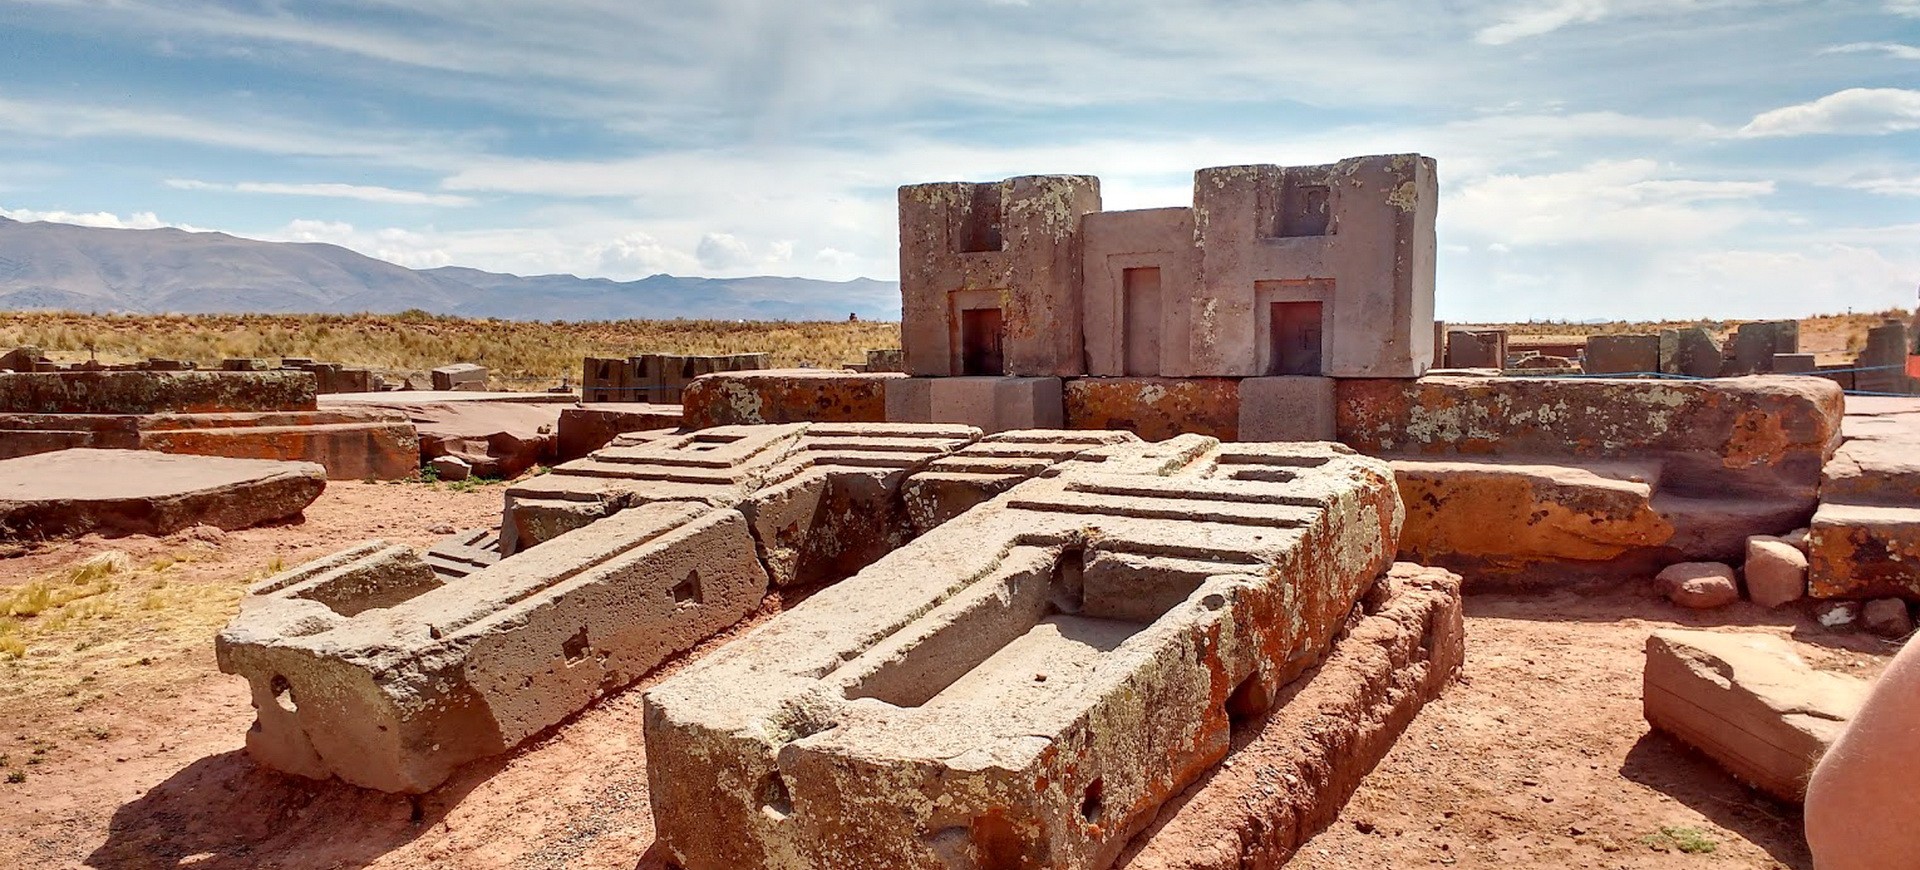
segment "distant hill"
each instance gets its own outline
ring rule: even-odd
[[[389,313],[415,309],[444,314],[529,320],[658,319],[840,320],[852,313],[866,319],[899,319],[898,284],[867,279],[839,282],[784,277],[688,278],[660,275],[626,282],[561,275],[525,277],[459,267],[413,270],[328,244],[264,242],[218,233],[198,233],[172,229],[108,229],[0,219],[0,310],[55,309],[107,313]]]

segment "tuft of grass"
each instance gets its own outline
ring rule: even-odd
[[[8,772],[6,776],[6,782],[10,784],[18,784],[23,783],[27,780],[27,775],[24,771],[14,770]]]
[[[0,615],[15,617],[36,617],[56,609],[64,609],[72,603],[106,594],[116,587],[112,578],[130,569],[132,561],[124,553],[109,551],[92,557],[51,576],[30,581],[0,600]],[[99,615],[99,610],[89,613],[83,612],[76,615]]]
[[[1688,826],[1662,826],[1657,833],[1644,836],[1638,840],[1642,844],[1659,851],[1676,850],[1685,854],[1709,854],[1717,851],[1717,842],[1700,829]]]

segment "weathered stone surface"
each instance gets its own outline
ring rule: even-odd
[[[1015,430],[989,435],[946,456],[934,459],[924,470],[911,476],[902,487],[902,496],[916,533],[921,535],[1033,477],[1040,476],[1061,463],[1092,448],[1140,441],[1133,433],[1117,431]]]
[[[419,451],[414,427],[403,415],[380,409],[345,409],[307,412],[123,415],[0,415],[0,459],[71,448],[136,449],[193,455],[314,462],[324,467],[331,480],[395,480],[412,476],[419,468]]]
[[[1771,372],[1773,359],[1776,354],[1798,353],[1798,321],[1771,321],[1740,324],[1730,342],[1730,353],[1722,371],[1723,376],[1738,376]]]
[[[558,457],[562,462],[580,459],[608,445],[619,434],[664,429],[677,429],[683,424],[682,406],[633,402],[605,402],[562,408],[558,422]]]
[[[1655,577],[1657,588],[1675,604],[1694,609],[1710,609],[1725,606],[1739,600],[1739,590],[1733,568],[1725,564],[1709,562],[1688,562],[1669,565]]]
[[[763,867],[1107,866],[1165,802],[1221,758],[1229,747],[1230,711],[1263,711],[1281,688],[1319,660],[1356,601],[1389,562],[1401,511],[1385,466],[1332,445],[1223,445],[1195,435],[1162,442],[1098,448],[941,526],[651,689],[645,697],[649,783],[659,844],[670,860],[690,870]]]
[[[1766,377],[1686,382],[1595,379],[1565,380],[1517,378],[1426,378],[1418,380],[1339,380],[1337,409],[1340,439],[1368,454],[1397,456],[1632,457],[1659,460],[1663,466],[1660,489],[1676,495],[1715,498],[1778,496],[1799,499],[1810,513],[1822,466],[1839,445],[1842,399],[1837,385],[1810,378]]]
[[[1743,568],[1749,599],[1764,607],[1777,608],[1805,597],[1807,589],[1808,559],[1803,551],[1785,539],[1768,536],[1756,536],[1748,538],[1746,559]]]
[[[1914,624],[1907,604],[1903,599],[1889,598],[1867,602],[1861,610],[1861,625],[1869,632],[1891,639],[1903,639],[1914,632]]]
[[[1238,440],[1241,410],[1240,391],[1242,381],[1222,378],[1191,379],[1122,377],[1118,378],[1078,378],[1066,382],[1064,392],[1065,427],[1070,429],[1130,431],[1151,442],[1191,433],[1227,440]]]
[[[1435,699],[1459,671],[1465,654],[1458,577],[1446,571],[1399,563],[1368,592],[1362,612],[1333,644],[1324,662],[1282,690],[1272,711],[1236,723],[1232,764],[1214,767],[1175,801],[1167,803],[1149,828],[1136,837],[1114,867],[1124,870],[1236,870],[1280,866],[1309,838],[1330,824],[1369,771],[1383,758],[1426,702]]]
[[[1703,752],[1739,779],[1785,802],[1800,803],[1810,771],[1864,701],[1869,685],[1854,677],[1811,669],[1784,640],[1770,635],[1661,629],[1649,636],[1643,690],[1644,711],[1649,723]]]
[[[476,476],[503,479],[513,478],[539,464],[554,462],[557,456],[555,431],[563,405],[551,402],[543,403],[470,401],[409,401],[387,398],[379,406],[405,415],[418,432],[418,455],[413,464],[417,467],[441,456],[455,456],[466,462]]]
[[[685,387],[682,403],[687,427],[696,429],[727,425],[807,423],[875,423],[888,421],[886,395],[889,383],[906,377],[897,373],[858,373],[838,370],[770,369],[701,375]],[[934,422],[927,420],[897,420],[893,422]]]
[[[1813,518],[1807,539],[1809,562],[1809,594],[1816,598],[1864,599],[1894,596],[1920,601],[1920,507],[1859,505],[1828,501],[1821,504]]]
[[[1484,584],[1523,586],[1601,574],[1622,574],[1644,569],[1645,560],[1627,558],[1670,544],[1675,532],[1673,522],[1654,508],[1652,487],[1659,478],[1658,463],[1598,462],[1576,467],[1546,463],[1396,459],[1391,463],[1407,514],[1400,540],[1400,559],[1454,568]]]
[[[1583,371],[1593,374],[1650,373],[1660,372],[1661,359],[1661,339],[1659,335],[1594,335],[1587,338],[1582,361]]]
[[[961,424],[992,433],[1026,429],[1065,429],[1063,385],[1059,378],[995,377],[918,377],[889,379],[885,387],[886,419],[891,422]]]
[[[457,363],[433,369],[430,373],[432,388],[437,391],[486,391],[489,371],[486,367],[471,363]]]
[[[1307,441],[1334,441],[1337,434],[1335,415],[1336,389],[1334,379],[1302,376],[1246,378],[1240,382],[1239,440],[1252,442]]]
[[[640,402],[677,405],[682,402],[684,389],[696,378],[713,373],[767,369],[769,355],[762,353],[698,356],[655,353],[620,359],[586,358],[583,364],[582,399],[587,403],[610,402]]]
[[[0,461],[0,535],[13,539],[33,539],[91,533],[165,535],[196,525],[210,525],[229,531],[296,516],[326,488],[325,471],[315,464],[188,456],[129,450],[71,449]]]
[[[172,372],[94,371],[72,372],[0,373],[0,413],[47,414],[129,414],[310,411],[316,409],[316,381],[306,372]]]

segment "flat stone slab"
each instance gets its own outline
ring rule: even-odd
[[[581,400],[577,393],[519,392],[494,392],[451,390],[403,390],[371,393],[331,394],[318,398],[320,406],[363,406],[368,405],[397,408],[408,405],[433,402],[505,402],[535,404],[572,404]]]
[[[101,371],[75,372],[0,373],[0,412],[32,414],[131,414],[308,411],[316,408],[317,381],[312,374],[298,371],[204,372]]]
[[[888,421],[885,393],[888,381],[904,379],[903,373],[861,373],[839,370],[791,369],[764,369],[706,374],[692,380],[681,393],[686,425],[693,429],[727,425],[805,423],[875,423]]]
[[[1891,596],[1920,601],[1920,507],[1851,504],[1826,501],[1814,515],[1807,539],[1809,562],[1809,594],[1816,598],[1872,599]]]
[[[1871,684],[1852,676],[1814,670],[1785,641],[1772,635],[1662,629],[1649,636],[1643,690],[1644,714],[1651,725],[1700,750],[1741,780],[1785,802],[1801,803],[1811,770],[1863,703]]]
[[[115,534],[167,535],[201,523],[232,531],[297,515],[320,495],[326,484],[325,470],[315,463],[173,455],[137,450],[71,449],[0,461],[0,527],[8,538],[74,536],[97,531]]]

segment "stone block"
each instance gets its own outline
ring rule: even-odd
[[[858,373],[841,370],[775,369],[706,374],[692,380],[683,391],[684,424],[693,429],[716,426],[818,422],[823,423],[872,423],[888,421],[885,392],[889,383],[906,377],[897,373]]]
[[[1779,354],[1794,354],[1799,352],[1798,321],[1745,322],[1738,326],[1731,341],[1731,350],[1722,372],[1722,376],[1738,376],[1771,373],[1774,355]]]
[[[902,346],[906,371],[912,375],[1069,376],[1084,373],[1081,320],[1081,216],[1101,210],[1099,181],[1091,176],[1023,176],[985,184],[950,182],[902,186],[898,192],[902,307]]]
[[[616,435],[660,429],[677,429],[683,424],[682,406],[631,402],[605,402],[562,408],[558,421],[558,456],[561,461],[580,459],[610,444]]]
[[[1701,751],[1741,781],[1785,802],[1797,804],[1804,798],[1807,779],[1818,760],[1834,742],[1865,700],[1869,684],[1852,676],[1814,670],[1783,640],[1772,635],[1659,629],[1648,638],[1643,688],[1644,715],[1652,726]]]
[[[1739,600],[1739,591],[1734,570],[1730,565],[1714,562],[1685,562],[1671,565],[1661,571],[1655,578],[1656,587],[1676,605],[1694,609],[1711,609],[1726,606]]]
[[[1458,369],[1471,368],[1503,369],[1507,367],[1508,349],[1508,333],[1504,330],[1454,330],[1447,334],[1445,353],[1445,367]]]
[[[991,866],[1107,867],[1162,806],[1227,754],[1233,717],[1265,711],[1279,690],[1320,660],[1356,604],[1389,562],[1400,511],[1386,467],[1333,445],[1223,445],[1197,435],[1099,448],[942,525],[652,688],[644,697],[649,790],[662,857],[685,868]]]
[[[1920,506],[1920,440],[1910,441],[1903,438],[1852,439],[1841,445],[1823,471],[1821,494],[1823,500],[1867,504]]]
[[[1660,333],[1660,372],[1698,378],[1711,378],[1720,376],[1724,365],[1723,352],[1719,344],[1708,330],[1702,327],[1691,327],[1677,330],[1665,330]]]
[[[222,361],[221,370],[229,372],[262,372],[270,370],[272,366],[269,360],[258,358],[229,358]]]
[[[1868,330],[1866,346],[1856,359],[1855,387],[1858,391],[1894,395],[1911,395],[1916,392],[1915,381],[1907,375],[1908,355],[1911,348],[1906,323],[1898,320],[1889,320]]]
[[[89,533],[167,535],[195,525],[211,525],[229,531],[294,517],[321,494],[327,484],[323,468],[310,463],[167,455],[144,451],[81,448],[0,460],[0,536],[13,540],[76,536]]]
[[[1407,514],[1398,549],[1402,560],[1449,567],[1473,578],[1478,583],[1499,586],[1532,586],[1564,578],[1629,574],[1646,567],[1640,554],[1669,545],[1675,533],[1673,522],[1653,507],[1653,489],[1659,478],[1658,464],[1603,460],[1578,466],[1539,463],[1417,459],[1395,459],[1391,464]]]
[[[471,363],[456,363],[433,369],[430,373],[432,388],[437,391],[486,391],[489,372],[486,367]]]
[[[1115,866],[1119,870],[1239,870],[1246,867],[1279,867],[1315,834],[1331,825],[1349,798],[1427,702],[1437,698],[1458,673],[1465,654],[1458,577],[1443,570],[1397,563],[1367,596],[1362,615],[1332,646],[1323,664],[1282,691],[1282,699],[1271,712],[1237,721],[1231,763],[1210,769],[1132,842]]]
[[[1335,415],[1336,389],[1334,379],[1300,376],[1245,378],[1239,386],[1239,440],[1251,442],[1330,441],[1336,439],[1337,429]]]
[[[1777,608],[1805,597],[1807,589],[1808,561],[1806,554],[1796,545],[1782,538],[1767,536],[1755,536],[1748,539],[1747,554],[1743,569],[1749,598],[1757,604],[1770,608]]]
[[[1822,467],[1838,447],[1844,402],[1837,386],[1816,379],[1777,377],[1692,381],[1592,379],[1557,380],[1508,377],[1338,381],[1336,413],[1340,440],[1367,454],[1412,458],[1441,456],[1534,459],[1553,457],[1600,459],[1629,456],[1662,462],[1661,490],[1673,495],[1720,499],[1783,497],[1798,500],[1800,509],[1811,513]]]
[[[1808,532],[1809,594],[1816,598],[1867,599],[1894,596],[1920,602],[1920,506],[1860,505],[1829,501],[1821,503]]]
[[[455,482],[467,480],[473,476],[474,472],[473,466],[464,459],[453,455],[440,455],[427,462],[427,467],[435,473],[436,478],[442,481]]]
[[[235,373],[186,371],[176,372],[93,371],[80,372],[0,373],[0,413],[43,414],[134,414],[305,411],[316,410],[316,381],[309,373],[273,371]]]
[[[134,441],[126,446],[168,453],[310,462],[323,466],[329,480],[398,480],[413,476],[419,470],[421,453],[416,429],[403,414],[380,408],[341,408],[313,412],[152,415],[129,419]]]
[[[903,353],[899,348],[891,349],[871,349],[866,351],[865,358],[866,371],[872,373],[905,372],[905,365]]]
[[[1148,441],[1161,441],[1187,432],[1227,440],[1238,440],[1241,381],[1220,378],[1188,379],[1120,377],[1116,378],[1080,378],[1067,381],[1064,388],[1064,423],[1068,429],[1129,431]]]
[[[1661,370],[1661,339],[1659,335],[1594,335],[1587,338],[1582,358],[1582,369],[1590,374],[1656,373]]]
[[[896,378],[885,381],[884,404],[889,422],[932,423],[952,423],[975,427],[988,434],[1021,429],[1059,429],[1065,427],[1063,385],[1060,378],[972,377]]]

